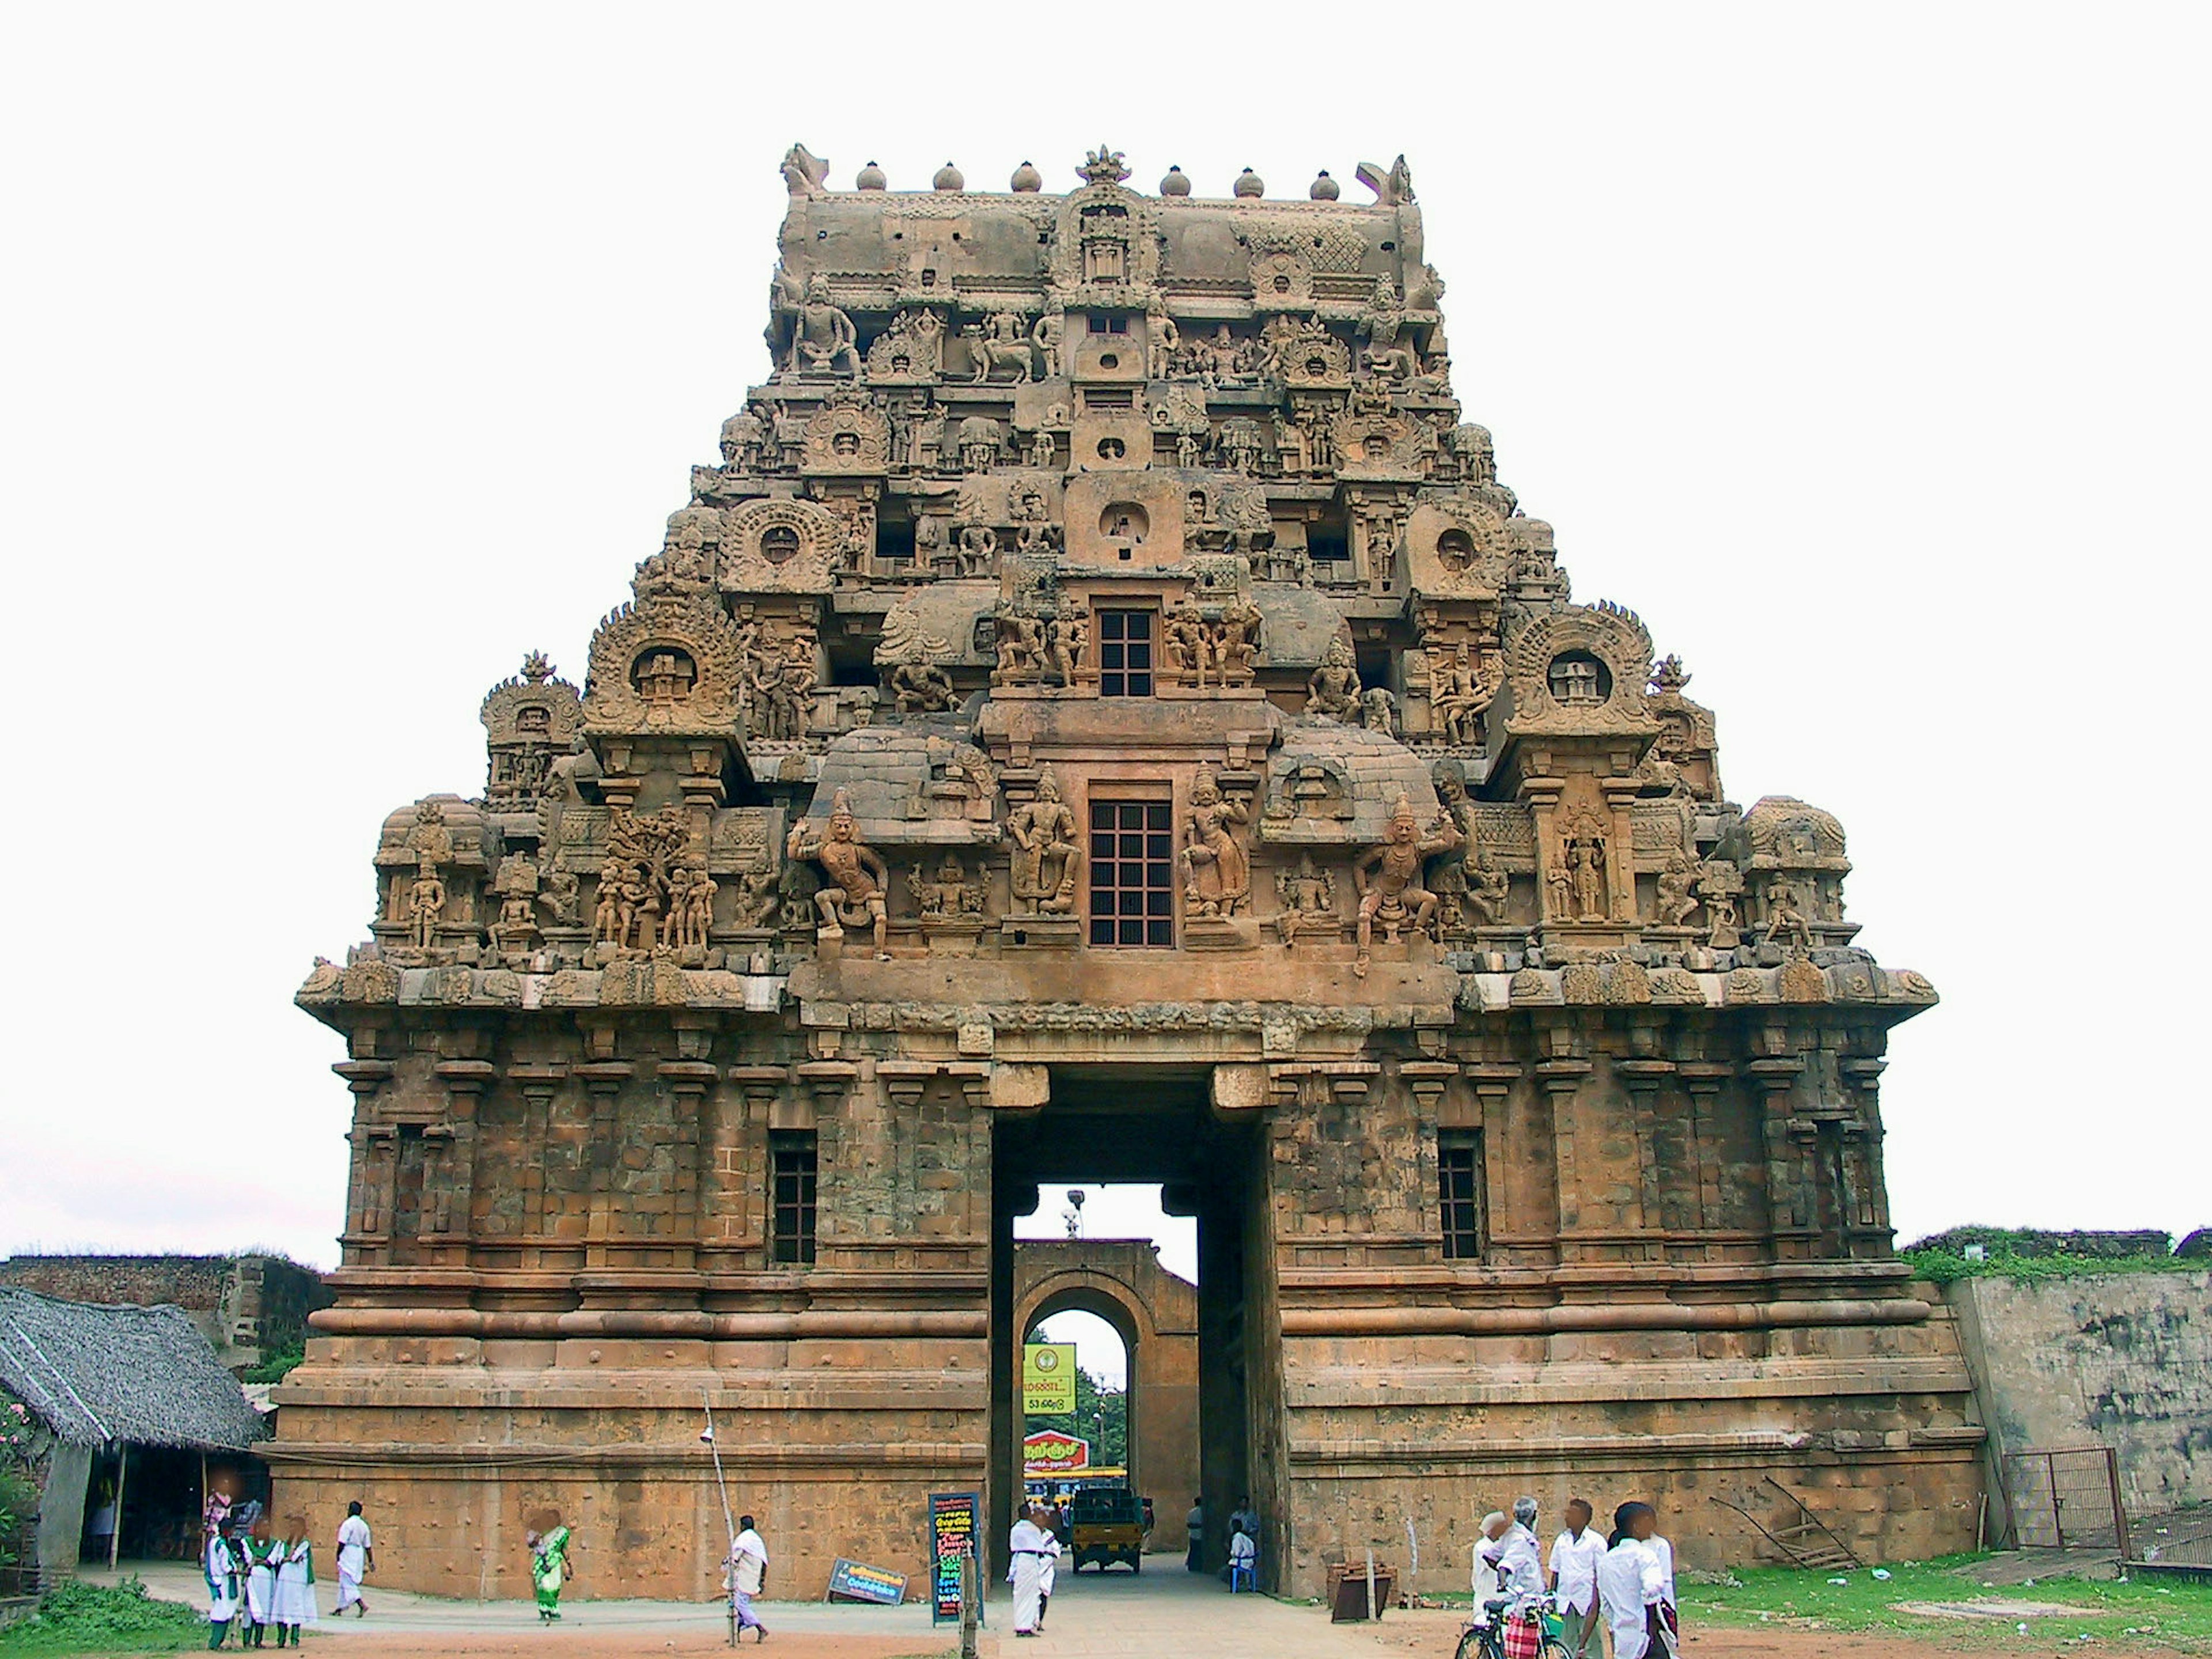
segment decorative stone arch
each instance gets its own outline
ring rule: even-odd
[[[1181,1551],[1187,1542],[1185,1519],[1190,1497],[1199,1487],[1197,1291],[1195,1286],[1162,1268],[1149,1240],[1019,1240],[1015,1246],[1015,1328],[1017,1343],[1026,1341],[1036,1326],[1059,1312],[1081,1311],[1101,1317],[1121,1336],[1127,1357],[1129,1463],[1132,1490],[1155,1501],[1156,1526],[1150,1540],[1152,1549]],[[1009,1358],[1018,1375],[1019,1351]]]

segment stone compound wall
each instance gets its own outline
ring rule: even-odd
[[[307,1316],[332,1300],[319,1273],[282,1256],[252,1254],[235,1256],[23,1255],[0,1261],[0,1283],[73,1302],[140,1306],[175,1305],[191,1314],[226,1367],[242,1370],[303,1339]]]
[[[2103,1445],[2118,1449],[2124,1500],[2131,1515],[2148,1515],[2212,1498],[2212,1272],[2107,1274],[2021,1285],[1993,1277],[1960,1280],[1947,1289],[1946,1300],[1955,1313],[1975,1377],[1992,1462],[2017,1452]],[[1992,1480],[1991,1535],[1997,1534],[2002,1486]]]

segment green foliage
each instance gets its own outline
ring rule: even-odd
[[[240,1379],[245,1383],[261,1384],[279,1382],[304,1361],[304,1340],[296,1340],[289,1346],[269,1354],[258,1364],[244,1370]]]
[[[1909,1248],[1899,1253],[1919,1277],[1942,1286],[1971,1278],[2001,1278],[2021,1285],[2088,1276],[2174,1271],[2187,1265],[2169,1255],[2142,1255],[2090,1257],[2068,1255],[2020,1255],[1992,1247],[1984,1259],[1976,1261],[1949,1248]]]
[[[1943,1618],[1901,1611],[1897,1604],[1998,1600],[2051,1605],[2067,1611],[2029,1620],[2034,1652],[2069,1646],[2084,1635],[2127,1649],[2160,1645],[2187,1652],[2212,1651],[2212,1586],[2174,1578],[2140,1577],[2119,1583],[2052,1577],[2022,1584],[1985,1584],[1980,1571],[1992,1558],[1972,1555],[1891,1565],[1887,1581],[1858,1568],[1835,1573],[1774,1568],[1738,1568],[1735,1583],[1705,1585],[1686,1581],[1678,1585],[1684,1622],[1741,1626],[1765,1624],[1848,1632],[1887,1632],[1943,1639],[1946,1645],[2022,1649],[2015,1620]]]
[[[139,1579],[131,1577],[112,1588],[73,1582],[59,1585],[42,1598],[35,1613],[0,1631],[0,1655],[56,1655],[179,1651],[204,1644],[209,1626],[204,1613],[190,1607],[149,1598]]]

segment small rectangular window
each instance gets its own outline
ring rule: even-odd
[[[777,1265],[810,1265],[816,1261],[817,1140],[813,1132],[780,1132],[771,1136],[770,1261]]]
[[[1091,387],[1084,389],[1083,398],[1086,410],[1130,411],[1135,408],[1134,387]]]
[[[1091,313],[1088,319],[1089,332],[1095,334],[1127,334],[1128,327],[1127,319],[1124,316],[1099,313]]]
[[[1480,1131],[1452,1131],[1441,1133],[1438,1145],[1439,1193],[1443,1256],[1449,1260],[1480,1260],[1486,1250],[1482,1138]]]
[[[1093,800],[1091,808],[1091,912],[1089,943],[1101,946],[1173,947],[1174,940],[1173,839],[1171,804],[1164,800]]]
[[[1154,612],[1137,610],[1102,610],[1097,617],[1101,696],[1107,697],[1152,696]]]

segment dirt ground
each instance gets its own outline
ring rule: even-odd
[[[467,1656],[469,1659],[494,1659],[495,1656],[532,1656],[534,1659],[648,1659],[661,1654],[696,1655],[730,1653],[724,1628],[718,1624],[704,1623],[700,1630],[669,1633],[637,1631],[531,1630],[511,1636],[393,1631],[387,1637],[373,1630],[348,1630],[341,1638],[309,1633],[307,1646],[320,1652],[321,1659],[429,1659],[443,1656]],[[897,1659],[942,1654],[957,1640],[933,1645],[929,1637],[883,1638],[787,1632],[759,1646],[798,1659]],[[757,1645],[750,1638],[743,1645],[749,1654]]]
[[[2063,1620],[2052,1620],[2040,1631],[2021,1637],[2009,1622],[1961,1620],[1957,1629],[1931,1638],[1887,1633],[1849,1634],[1776,1624],[1751,1627],[1691,1625],[1684,1632],[1683,1659],[1957,1659],[1978,1654],[2080,1656],[2091,1653],[2101,1659],[2176,1659],[2173,1648],[2111,1643],[2100,1638],[2087,1648],[2068,1639],[2075,1633]],[[1376,1635],[1379,1650],[1389,1655],[1439,1656],[1449,1659],[1465,1617],[1456,1613],[1422,1610],[1390,1614]]]

